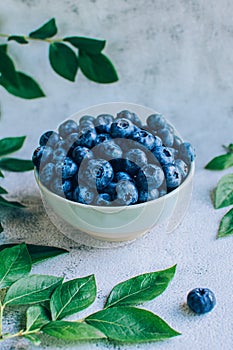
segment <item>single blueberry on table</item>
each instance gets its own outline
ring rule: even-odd
[[[137,186],[141,189],[145,189],[149,191],[150,191],[154,188],[159,188],[162,184],[164,180],[164,173],[161,167],[154,164],[147,164],[139,170],[136,180]]]
[[[134,124],[129,120],[125,118],[120,118],[118,119],[117,119],[111,124],[110,133],[113,138],[127,138],[131,136],[134,130]]]
[[[125,118],[129,120],[134,124],[140,127],[142,126],[142,123],[139,117],[135,113],[128,110],[123,110],[118,113],[117,114],[116,119],[118,119]]]
[[[43,165],[51,161],[51,160],[53,156],[53,150],[51,147],[47,146],[40,146],[36,148],[33,154],[32,159],[33,164],[36,166],[37,170],[39,170],[40,164],[44,164]]]
[[[92,204],[94,200],[95,195],[94,193],[89,187],[85,186],[80,186],[76,187],[73,193],[73,200],[80,203],[85,204]]]
[[[113,141],[115,140],[110,140],[102,143],[97,146],[96,145],[95,151],[99,156],[107,160],[111,159],[122,158],[122,155],[123,153],[120,147]]]
[[[175,162],[175,164],[178,168],[181,174],[183,180],[184,179],[185,179],[188,173],[189,169],[188,165],[182,160],[180,159],[176,159]]]
[[[170,189],[174,189],[178,187],[181,183],[182,177],[179,168],[176,166],[178,165],[170,164],[166,164],[163,168],[165,176],[167,188]]]
[[[203,314],[209,312],[213,309],[216,304],[216,299],[214,294],[210,289],[206,288],[195,288],[188,293],[187,299],[187,303],[191,310],[196,313],[199,314]]]
[[[107,206],[111,205],[111,201],[112,201],[110,194],[106,193],[102,193],[97,196],[95,201],[95,205],[102,206]]]
[[[151,133],[145,130],[139,129],[137,131],[132,134],[132,136],[131,136],[134,141],[137,142],[145,147],[149,150],[151,150],[157,146],[163,144],[159,142],[161,141],[158,137],[157,140],[155,138]]]
[[[145,165],[147,164],[147,157],[145,152],[138,148],[135,148],[131,149],[125,153],[126,165],[126,169],[125,169],[129,174],[133,175],[137,174],[140,169],[141,168]]]
[[[160,138],[161,138],[162,142],[165,147],[172,147],[174,142],[174,136],[167,127],[165,127],[160,129],[159,129],[157,133]]]
[[[62,179],[68,179],[72,177],[76,174],[78,170],[78,166],[77,165],[70,157],[66,157],[63,162],[62,171]]]
[[[169,164],[174,162],[174,149],[162,146],[161,146],[153,149],[152,152],[162,166],[166,164]]]
[[[138,192],[136,186],[130,181],[126,180],[122,180],[117,183],[116,188],[117,195],[115,204],[120,205],[124,205],[129,206],[127,205],[135,204],[138,200]]]
[[[162,114],[156,113],[158,114],[153,114],[147,117],[147,125],[153,130],[157,130],[162,128],[166,126],[166,122],[165,118]]]
[[[111,134],[104,133],[100,133],[102,134],[97,134],[96,140],[95,141],[95,145],[101,144],[102,143],[106,141],[108,141],[112,139],[110,135]]]
[[[110,163],[107,161],[103,159],[91,159],[81,165],[78,178],[78,181],[85,181],[88,185],[89,187],[98,190],[96,191],[101,190],[105,188],[111,181],[113,178],[114,174],[113,169]]]
[[[59,134],[53,131],[48,131],[43,134],[42,134],[40,138],[39,143],[41,146],[45,146],[46,145],[52,147],[52,148],[56,146],[56,145],[61,139]]]
[[[95,120],[94,123],[97,133],[101,134],[102,133],[110,133],[110,131],[111,125],[114,120],[114,117],[112,115],[108,114],[100,114],[102,115],[98,115]]]
[[[195,156],[195,152],[192,146],[189,142],[183,142],[179,147],[179,157],[184,160],[187,164],[189,164],[194,160]]]
[[[50,188],[53,179],[55,174],[55,165],[52,163],[47,163],[42,169],[39,173],[39,177],[41,182],[47,187]]]
[[[62,138],[66,138],[69,134],[78,132],[78,127],[77,123],[73,120],[67,120],[59,126],[58,131],[60,135]]]
[[[88,149],[90,148],[80,146],[76,146],[78,147],[75,147],[72,153],[72,157],[76,164],[81,164],[81,163],[85,158],[85,160],[89,159],[93,159],[94,156],[92,150]]]

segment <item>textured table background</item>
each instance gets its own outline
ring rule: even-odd
[[[102,86],[89,81],[80,74],[75,84],[70,83],[55,75],[46,60],[47,54],[46,44],[31,44],[27,47],[11,43],[9,51],[16,59],[18,68],[36,77],[46,92],[47,98],[29,101],[22,100],[9,95],[2,89],[0,98],[1,108],[0,137],[22,135],[27,135],[25,146],[18,154],[26,158],[31,156],[32,149],[37,145],[39,135],[45,130],[54,128],[67,116],[81,109],[94,104],[112,101],[125,101],[147,105],[164,113],[185,138],[194,144],[197,152],[197,165],[192,199],[185,219],[173,233],[168,234],[163,225],[135,241],[127,244],[98,249],[73,242],[60,233],[50,222],[44,210],[32,172],[18,175],[8,174],[1,184],[9,190],[12,198],[17,198],[29,206],[25,211],[1,210],[0,215],[6,230],[0,235],[1,243],[17,240],[41,244],[48,244],[71,248],[71,254],[44,262],[34,267],[33,272],[59,275],[69,279],[95,273],[98,285],[98,300],[90,309],[90,313],[102,306],[107,294],[116,283],[140,273],[166,268],[177,262],[177,273],[166,292],[145,306],[162,317],[173,327],[181,332],[182,336],[163,342],[119,347],[103,342],[76,345],[45,338],[39,349],[134,349],[147,350],[151,349],[176,350],[184,349],[229,350],[233,347],[232,306],[232,237],[216,240],[218,224],[226,209],[214,210],[210,200],[210,193],[223,173],[206,171],[202,168],[211,158],[222,151],[221,145],[232,142],[233,116],[232,88],[233,84],[233,28],[232,19],[233,3],[227,0],[205,2],[200,0],[135,1],[79,0],[9,0],[0,4],[0,32],[16,34],[27,33],[36,28],[51,17],[56,17],[61,35],[83,35],[107,39],[106,53],[110,56],[118,71],[120,80],[114,84]],[[202,316],[192,315],[184,304],[188,290],[200,286],[207,286],[215,292],[218,304],[212,313]],[[31,345],[20,339],[0,345],[2,350],[13,349],[33,349]],[[13,314],[9,323],[12,330]]]

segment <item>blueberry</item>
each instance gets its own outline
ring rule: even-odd
[[[91,190],[86,186],[77,186],[73,193],[73,200],[80,203],[85,204],[92,204],[94,200],[95,195],[93,191]]]
[[[89,148],[90,148],[93,146],[94,146],[97,135],[95,129],[91,127],[85,127],[79,131],[77,140],[76,140],[75,144],[78,146],[83,146]]]
[[[161,167],[154,164],[148,164],[143,167],[140,170],[137,176],[136,181],[139,188],[144,189],[148,189],[148,191],[149,191],[154,188],[159,188],[162,184],[164,180],[164,173]]]
[[[102,134],[98,134],[95,141],[95,145],[97,145],[104,142],[112,139],[110,135],[111,134],[104,133],[100,133]]]
[[[151,189],[149,191],[145,189],[139,190],[139,195],[138,202],[141,203],[152,200],[157,199],[159,196],[159,190],[155,188]]]
[[[130,150],[125,154],[126,164],[126,172],[131,173],[129,174],[135,175],[139,170],[141,168],[145,165],[147,164],[147,157],[145,152],[140,149],[136,148]]]
[[[162,197],[167,194],[167,189],[163,188],[161,189],[160,189],[159,193],[159,197]]]
[[[157,146],[162,145],[162,143],[160,139],[159,138],[155,139],[155,137],[149,132],[145,130],[140,129],[133,133],[132,138],[135,141],[139,143],[145,147],[149,150],[151,150]]]
[[[72,153],[72,157],[73,159],[77,164],[81,164],[81,163],[85,158],[85,160],[89,159],[93,159],[94,156],[92,151],[88,148],[86,147],[79,146],[75,147]]]
[[[206,288],[195,288],[188,293],[187,299],[187,303],[191,310],[196,313],[199,314],[203,314],[209,312],[213,309],[216,304],[216,299],[214,294],[210,289]]]
[[[58,133],[57,133],[53,131],[48,131],[43,134],[42,134],[40,138],[39,143],[41,146],[45,146],[45,145],[49,146],[53,148],[61,139]]]
[[[158,135],[162,140],[163,145],[167,147],[172,147],[173,145],[174,140],[174,136],[172,132],[166,127],[162,128],[158,130]]]
[[[53,178],[55,174],[55,165],[52,163],[47,163],[42,169],[39,174],[40,181],[47,187],[50,188],[50,186],[52,183]]]
[[[130,181],[125,180],[121,180],[121,181],[117,183],[116,188],[117,195],[116,200],[116,204],[121,205],[128,205],[135,204],[138,200],[138,192],[136,186]]]
[[[165,118],[162,114],[156,113],[157,114],[153,114],[147,117],[147,124],[151,129],[156,130],[160,129],[166,126],[166,122]]]
[[[78,127],[77,123],[73,120],[68,120],[66,121],[60,125],[58,129],[59,133],[62,138],[66,138],[69,134],[73,133],[78,132]]]
[[[77,165],[71,158],[67,157],[64,160],[62,170],[62,179],[68,179],[72,177],[76,174],[78,170],[78,166]]]
[[[191,144],[187,142],[183,142],[179,147],[179,154],[180,158],[184,160],[187,164],[189,164],[194,160],[195,156],[195,152]]]
[[[173,163],[174,161],[174,150],[171,148],[166,147],[162,146],[158,147],[156,147],[156,148],[152,150],[152,152],[162,166],[163,165],[170,163]]]
[[[85,115],[81,117],[79,121],[79,124],[82,124],[86,122],[90,122],[94,123],[95,118],[93,116],[87,115]]]
[[[180,185],[182,178],[179,168],[176,165],[172,164],[165,164],[163,168],[165,176],[167,187],[169,189],[174,189],[176,188]]]
[[[53,150],[51,147],[47,146],[40,146],[36,148],[33,154],[32,159],[33,164],[36,166],[37,170],[39,169],[40,165],[41,164],[45,164],[51,161],[53,154]]]
[[[115,173],[114,177],[114,181],[117,182],[122,181],[120,180],[124,180],[133,181],[133,180],[130,175],[126,172],[120,171],[122,172],[119,172]]]
[[[181,145],[182,141],[177,135],[174,135],[174,137],[173,148],[178,149],[179,149],[180,145]]]
[[[63,148],[59,147],[61,148],[56,148],[53,153],[53,161],[56,162],[64,161],[65,158],[67,154],[67,151]]]
[[[68,151],[69,150],[69,146],[67,142],[65,140],[61,140],[58,142],[57,143],[54,147],[53,146],[54,150],[58,148],[62,148]]]
[[[103,189],[110,183],[113,178],[114,174],[113,169],[110,163],[107,161],[103,159],[90,159],[81,166],[80,168],[78,180],[79,182],[83,180],[85,182],[89,185],[90,188],[93,188],[98,190],[102,190]]]
[[[95,127],[97,131],[97,133],[108,133],[110,132],[110,128],[113,121],[114,121],[114,117],[112,115],[108,114],[102,114],[97,116],[94,122]]]
[[[114,173],[121,171],[125,171],[126,167],[126,159],[122,158],[115,158],[117,159],[113,159],[109,160],[110,163],[114,171]]]
[[[95,148],[95,152],[101,156],[103,158],[107,160],[111,159],[122,158],[122,155],[123,153],[121,149],[113,140],[108,140],[110,141],[106,141],[98,145],[96,149]]]
[[[183,180],[187,175],[189,170],[189,169],[188,165],[182,160],[180,159],[176,159],[175,162],[175,164],[178,168],[181,174]]]
[[[118,119],[117,119],[111,124],[110,133],[113,138],[126,138],[132,135],[133,131],[134,131],[134,127],[133,123],[129,120],[125,118],[120,118]]]
[[[142,123],[140,119],[135,113],[131,112],[128,110],[122,110],[121,112],[117,113],[117,115],[116,119],[118,119],[125,118],[129,120],[134,124],[140,127],[142,126]]]
[[[107,193],[102,193],[98,195],[95,201],[95,205],[102,206],[107,206],[111,205],[111,196]]]
[[[116,187],[117,183],[115,182],[110,182],[103,190],[104,192],[102,193],[106,193],[110,195],[112,201],[113,200],[115,199],[117,194],[116,191]]]
[[[63,197],[72,190],[72,184],[70,180],[65,180],[63,183],[61,179],[62,178],[55,178],[52,183],[51,186],[51,190],[58,195]]]
[[[79,125],[79,131],[85,128],[95,129],[94,123],[89,120],[88,120],[81,122]]]

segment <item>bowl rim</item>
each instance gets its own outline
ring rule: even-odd
[[[195,166],[195,161],[193,160],[190,165],[189,173],[183,182],[176,188],[170,192],[160,197],[153,200],[148,201],[127,206],[125,205],[119,206],[121,205],[111,206],[100,206],[80,203],[78,202],[72,201],[66,198],[62,197],[48,189],[47,187],[43,185],[39,179],[38,172],[35,166],[34,169],[34,174],[36,181],[38,185],[43,191],[56,198],[68,204],[71,204],[78,207],[96,209],[109,211],[111,208],[111,210],[127,208],[127,210],[133,210],[133,208],[139,208],[149,204],[150,205],[156,202],[157,203],[161,202],[171,197],[176,195],[176,193],[183,189],[192,178],[194,174]],[[101,103],[90,106],[77,111],[66,118],[60,123],[62,123],[70,119],[78,120],[76,116],[85,113],[89,110],[96,108],[100,106],[106,106],[110,105],[121,106],[121,105],[127,107],[128,106],[133,108],[133,107],[137,106],[143,109],[146,109],[152,113],[162,114],[151,107],[131,102],[119,101],[115,102],[111,102]],[[165,117],[169,124],[173,127],[175,131],[177,136],[183,141],[182,137],[173,124]],[[53,130],[58,131],[58,126]]]

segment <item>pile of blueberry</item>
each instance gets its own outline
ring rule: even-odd
[[[34,152],[32,159],[37,169],[40,181],[50,190],[58,195],[73,201],[86,204],[106,206],[113,205],[129,205],[141,203],[161,197],[178,187],[188,175],[191,163],[195,156],[194,151],[190,143],[184,142],[175,134],[172,126],[168,124],[162,114],[153,114],[147,117],[145,126],[136,114],[127,110],[122,110],[115,117],[109,114],[102,114],[95,117],[88,115],[82,116],[78,124],[73,120],[67,120],[59,126],[58,132],[50,131],[45,132],[40,138],[39,145]]]

